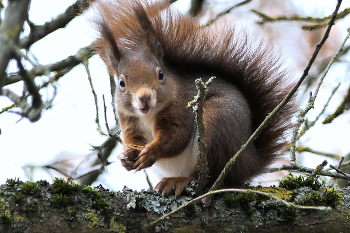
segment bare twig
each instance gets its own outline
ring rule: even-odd
[[[196,86],[198,93],[194,98],[194,100],[188,103],[188,107],[192,107],[192,108],[195,113],[196,133],[196,137],[198,148],[197,154],[199,158],[198,176],[198,180],[197,193],[200,193],[205,187],[208,181],[208,174],[207,151],[207,146],[205,140],[204,116],[204,102],[208,86],[212,81],[216,77],[212,77],[205,83],[200,79],[195,79]]]
[[[338,168],[339,170],[342,165],[344,158],[345,157],[341,157],[341,158],[338,164],[337,168]]]
[[[44,167],[44,168],[51,169],[56,171],[67,177],[72,177],[63,171],[51,165],[47,165],[45,166]]]
[[[341,83],[339,83],[333,90],[327,101],[323,107],[322,111],[321,111],[315,119],[314,121],[310,122],[306,120],[305,121],[304,126],[300,131],[298,137],[297,135],[297,139],[298,139],[306,133],[306,131],[307,131],[315,125],[316,123],[324,113],[326,109],[327,108],[330,101],[333,97],[335,93],[338,89],[339,88]]]
[[[149,176],[146,170],[147,169],[143,169],[144,174],[146,179],[146,181],[149,187],[149,189],[153,190],[153,186],[149,178]]]
[[[325,70],[313,95],[310,95],[310,98],[308,103],[305,109],[300,112],[298,116],[298,123],[294,130],[293,135],[291,151],[291,161],[295,163],[295,155],[296,141],[298,137],[299,128],[303,121],[306,114],[314,107],[314,103],[317,97],[317,95],[324,80],[330,68],[333,64],[341,52],[346,42],[350,35],[350,31],[348,28],[348,33],[343,42],[337,51],[332,57]],[[329,34],[330,29],[332,25],[330,23],[334,24],[334,19],[336,15],[335,11],[333,14],[333,22],[329,21],[329,25],[321,41],[317,46],[323,41],[321,45],[321,47],[327,38]],[[338,0],[338,4],[337,6],[341,4],[341,0]],[[320,46],[319,49],[321,48]],[[326,36],[327,33],[327,37]]]
[[[38,120],[40,118],[42,109],[40,108],[34,108],[27,103],[25,98],[23,98],[19,96],[10,90],[6,89],[3,89],[3,93],[2,94],[11,100],[16,106],[17,107],[21,109],[21,111],[20,112],[9,110],[7,111],[11,113],[17,114],[28,119],[32,122],[34,122]]]
[[[295,163],[289,165],[285,164],[280,167],[272,168],[269,169],[269,172],[275,172],[285,170],[291,171],[300,172],[311,174],[315,171],[315,169],[302,166]],[[339,174],[323,170],[319,172],[319,175],[342,179],[346,179],[343,175],[339,175]]]
[[[113,108],[113,112],[116,125],[117,130],[119,127],[119,123],[117,115],[116,105],[114,101],[115,97],[116,88],[116,84],[114,78],[114,76],[113,75],[109,75],[110,81],[110,87],[112,99],[112,103],[111,104]]]
[[[314,25],[307,25],[302,27],[302,29],[307,30],[312,30],[322,28],[327,26],[327,25],[326,21],[330,20],[332,17],[332,15],[327,16],[322,18],[308,17],[303,17],[296,15],[294,15],[290,17],[284,16],[272,17],[265,14],[259,11],[253,9],[250,11],[262,18],[262,21],[258,22],[258,24],[264,24],[267,22],[272,22],[293,21],[299,21],[315,23]],[[346,9],[338,13],[335,19],[336,20],[338,20],[343,18],[349,14],[350,14],[350,8],[346,8]]]
[[[350,160],[347,161],[342,163],[341,166],[342,167],[344,167],[350,165]]]
[[[308,147],[296,147],[296,151],[300,153],[303,152],[307,152],[315,154],[324,156],[336,159],[338,160],[341,159],[342,156],[340,155],[329,153],[318,151],[312,149]]]
[[[205,26],[208,26],[212,24],[221,17],[229,13],[234,9],[238,7],[242,6],[251,2],[253,1],[251,0],[246,0],[244,1],[243,1],[233,6],[224,12],[223,12],[219,14],[213,19],[208,22]]]
[[[97,152],[98,158],[96,158],[92,165],[96,167],[91,168],[92,170],[87,174],[80,175],[80,183],[83,185],[89,185],[93,183],[98,177],[100,175],[100,171],[103,171],[104,167],[109,165],[110,163],[108,159],[112,152],[115,148],[117,144],[117,138],[115,137],[108,137],[106,141],[101,145],[98,147],[94,148],[94,151]],[[94,168],[98,168],[99,169],[94,169]]]
[[[9,106],[1,109],[0,111],[0,115],[1,114],[10,110],[16,107],[15,104],[13,104]]]
[[[350,180],[350,175],[345,173],[339,169],[332,165],[328,165],[333,169],[337,171],[336,172],[341,174],[349,180]]]
[[[323,122],[323,124],[327,124],[332,122],[335,118],[342,114],[344,111],[349,109],[350,107],[350,86],[349,88],[346,95],[340,105],[339,105],[334,113],[327,116],[327,117]],[[350,30],[349,31],[350,33]]]
[[[39,89],[38,88],[33,81],[29,76],[27,72],[23,66],[22,61],[21,63],[20,58],[16,57],[17,64],[18,70],[19,68],[19,73],[24,81],[26,85],[26,88],[33,99],[32,102],[32,107],[39,109],[41,107],[42,103],[41,97],[39,93]]]
[[[103,97],[104,111],[105,124],[107,131],[109,135],[111,134],[108,123],[106,109],[107,111],[107,107],[106,107],[104,94],[101,96]]]
[[[98,132],[102,135],[106,135],[102,132],[99,120],[99,111],[97,95],[94,89],[90,72],[88,65],[88,59],[85,59],[83,62],[83,63],[85,67],[89,82],[94,99],[95,105],[96,114],[95,123],[97,124],[97,128]]]

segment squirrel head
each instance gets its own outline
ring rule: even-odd
[[[117,79],[117,86],[115,98],[117,105],[118,111],[124,112],[129,115],[133,115],[141,117],[156,113],[161,110],[171,97],[169,94],[172,86],[171,75],[167,75],[168,72],[164,71],[160,62],[153,52],[148,48],[140,48],[139,50],[135,51],[125,49],[120,51],[119,54],[121,55],[116,67],[115,72]]]
[[[150,6],[146,1],[136,2],[131,4],[126,1],[118,1],[109,4],[109,5],[98,2],[95,8],[100,14],[100,16],[92,20],[100,36],[95,42],[94,47],[97,53],[99,53],[106,64],[110,73],[116,77],[117,81],[117,86],[115,98],[117,105],[118,112],[123,112],[127,115],[131,115],[141,117],[155,114],[165,107],[171,98],[172,88],[171,73],[167,71],[162,63],[163,53],[163,49],[154,32],[149,16],[155,13],[145,11],[145,6]],[[168,4],[158,4],[156,9],[168,6]],[[108,12],[112,9],[121,9],[121,12]],[[126,7],[117,7],[121,4]]]

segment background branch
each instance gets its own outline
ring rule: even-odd
[[[65,74],[69,71],[76,66],[80,64],[85,60],[83,59],[88,59],[93,55],[93,51],[91,47],[89,45],[78,50],[78,52],[74,55],[72,55],[67,58],[57,62],[53,64],[43,65],[38,66],[28,71],[29,77],[34,78],[38,76],[47,75],[51,72],[57,72],[58,75],[61,71]],[[12,73],[6,78],[5,85],[9,85],[18,82],[23,80],[19,74],[20,73]]]
[[[6,74],[6,70],[9,62],[14,56],[14,49],[18,43],[20,34],[23,28],[24,21],[28,18],[28,8],[31,0],[11,0],[13,1],[8,1],[8,5],[5,11],[5,17],[0,26],[0,95],[1,95],[5,80]]]
[[[64,28],[69,23],[77,16],[81,13],[81,10],[83,10],[82,6],[87,6],[89,1],[90,2],[92,1],[90,0],[78,0],[73,4],[66,9],[66,11],[50,21],[42,25],[35,25],[29,22],[31,30],[29,35],[25,37],[20,40],[20,47],[28,50],[29,49],[31,45],[55,31],[61,28]]]

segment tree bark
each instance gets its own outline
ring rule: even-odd
[[[23,232],[27,233],[40,232],[149,232],[293,232],[347,232],[350,226],[350,222],[348,218],[350,214],[350,189],[343,189],[342,201],[341,205],[328,211],[322,210],[297,210],[291,214],[292,218],[287,214],[285,205],[272,200],[263,201],[258,204],[254,200],[248,205],[252,207],[249,212],[242,207],[230,207],[225,200],[225,195],[217,195],[210,206],[205,206],[201,203],[191,205],[160,222],[150,229],[145,229],[149,224],[168,212],[175,209],[192,198],[188,196],[183,196],[175,200],[173,196],[164,197],[152,191],[135,192],[126,188],[121,192],[112,192],[101,187],[90,188],[57,179],[50,185],[45,181],[40,181],[36,183],[11,180],[0,187],[0,232]]]

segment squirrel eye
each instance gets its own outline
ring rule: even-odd
[[[164,74],[162,70],[160,68],[158,71],[158,78],[159,80],[163,80],[164,78]]]
[[[120,78],[119,81],[119,85],[122,89],[123,88],[126,86],[124,79]]]

